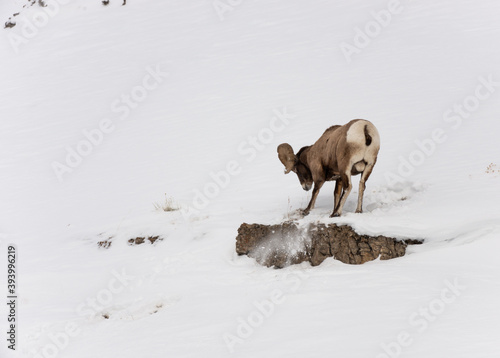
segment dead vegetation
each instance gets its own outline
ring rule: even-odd
[[[487,174],[497,175],[500,174],[500,166],[497,165],[493,163],[490,163],[487,167],[485,171],[486,175]]]
[[[153,203],[154,209],[158,211],[170,212],[179,210],[181,208],[180,207],[177,203],[173,198],[174,197],[168,197],[165,193],[165,198],[164,202],[157,202]]]

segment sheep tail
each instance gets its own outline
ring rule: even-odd
[[[369,146],[372,142],[372,138],[368,132],[368,125],[365,125],[364,129],[365,141],[366,146]]]

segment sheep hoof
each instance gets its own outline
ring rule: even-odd
[[[335,212],[331,214],[330,217],[331,218],[336,217],[340,217],[341,216],[340,213],[337,213]]]
[[[356,210],[355,213],[360,213],[364,212],[360,209],[361,210]]]
[[[307,209],[303,209],[302,211],[301,209],[301,213],[303,216],[307,216],[308,215],[310,211]]]

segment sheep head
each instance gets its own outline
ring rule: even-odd
[[[285,167],[284,173],[287,174],[291,171],[297,174],[300,183],[304,190],[308,191],[312,188],[313,182],[312,175],[307,163],[307,152],[311,146],[302,147],[297,154],[294,154],[292,147],[288,143],[284,143],[279,145],[277,149],[278,153],[278,157]]]
[[[295,167],[297,160],[297,158],[293,151],[292,147],[287,143],[283,143],[278,146],[277,150],[279,159],[285,167],[285,174],[287,174],[291,171],[295,171]]]

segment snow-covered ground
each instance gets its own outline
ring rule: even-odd
[[[98,0],[53,0],[46,9],[35,5],[16,16],[16,27],[1,30],[0,103],[0,266],[2,291],[7,301],[7,254],[9,243],[17,247],[17,352],[7,349],[8,305],[1,304],[1,357],[303,357],[500,357],[500,261],[500,147],[498,143],[500,100],[500,4],[496,1],[401,1],[175,0],[129,0],[125,7],[117,0],[104,7]],[[252,259],[235,255],[235,233],[241,222],[279,223],[307,204],[311,193],[303,191],[294,173],[285,176],[275,146],[288,141],[296,150],[315,141],[331,125],[345,123],[354,118],[367,118],[379,128],[382,144],[377,164],[367,184],[363,214],[355,214],[358,177],[341,218],[331,219],[333,183],[325,183],[313,212],[300,222],[320,221],[350,224],[362,233],[426,239],[424,245],[409,247],[406,257],[351,267],[329,258],[317,268],[304,264],[277,270],[261,267]],[[0,13],[5,22],[27,1],[5,0],[0,5]],[[153,245],[128,246],[128,238],[159,235],[163,240]],[[182,210],[164,212],[153,208],[170,196]],[[110,249],[98,248],[97,242],[112,238]]]

